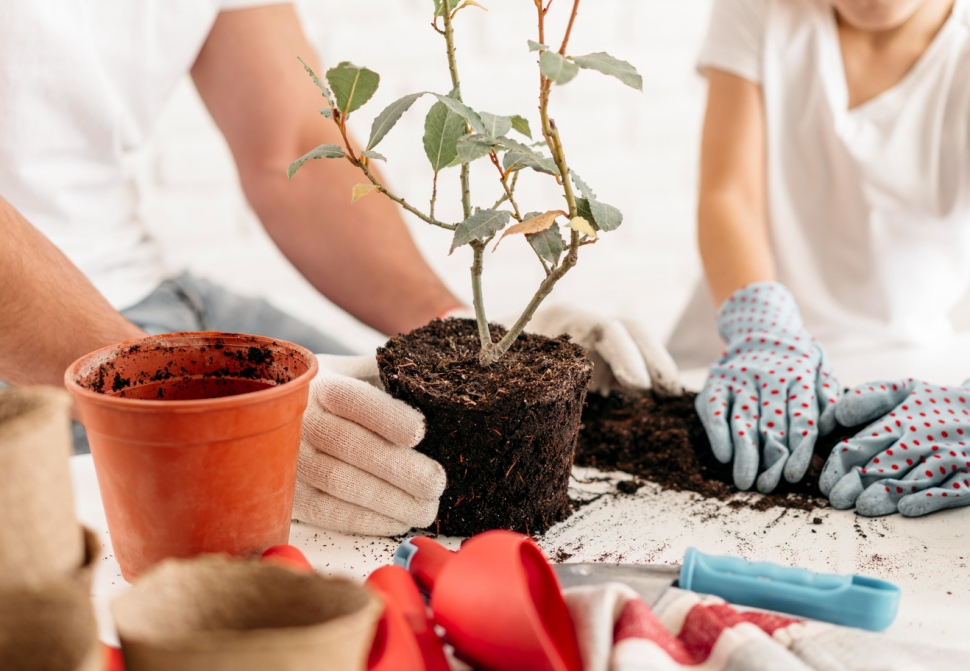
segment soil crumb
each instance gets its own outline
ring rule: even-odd
[[[695,492],[705,497],[729,502],[730,508],[749,508],[762,511],[777,507],[810,511],[828,506],[828,502],[818,489],[818,477],[829,453],[834,445],[858,431],[839,426],[832,434],[818,440],[809,470],[801,482],[792,484],[783,479],[776,491],[768,495],[756,494],[735,498],[739,493],[733,482],[732,465],[719,463],[713,455],[704,429],[694,409],[694,393],[686,393],[680,398],[662,398],[649,391],[615,393],[607,397],[591,393],[587,398],[575,456],[576,465],[623,471],[671,490]],[[633,480],[620,483],[628,488],[637,486]]]

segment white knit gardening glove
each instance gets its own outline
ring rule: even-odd
[[[375,356],[317,355],[321,370],[311,385],[309,402],[304,417],[293,512],[294,519],[339,532],[387,536],[403,534],[413,527],[426,527],[435,520],[440,497],[446,485],[445,471],[440,464],[412,449],[424,438],[426,421],[419,411],[385,393],[381,388]]]
[[[587,350],[594,367],[590,389],[605,395],[617,388],[644,389],[651,387],[659,394],[666,396],[680,396],[683,392],[676,364],[663,345],[652,336],[644,326],[631,319],[603,317],[568,305],[558,305],[540,309],[526,327],[526,331],[549,337],[568,334],[574,342]]]

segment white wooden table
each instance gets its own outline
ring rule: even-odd
[[[636,563],[678,563],[689,545],[708,552],[776,562],[823,572],[860,573],[889,580],[903,588],[899,618],[889,631],[897,637],[970,651],[970,508],[946,511],[923,518],[906,519],[897,515],[871,519],[829,509],[813,513],[773,509],[763,512],[730,509],[724,503],[703,499],[691,493],[663,491],[649,483],[633,495],[618,494],[614,484],[629,475],[575,468],[571,494],[576,497],[602,496],[547,532],[539,541],[549,557],[568,556],[567,560]],[[957,384],[970,375],[970,335],[926,349],[833,354],[832,359],[842,383],[850,386],[875,379],[915,377],[943,384]],[[294,522],[290,542],[301,549],[320,573],[364,578],[372,570],[389,562],[397,544],[384,538],[344,535]],[[127,586],[113,557],[91,457],[83,456],[71,459],[78,514],[83,523],[98,532],[106,548],[97,568],[92,593],[104,641],[116,641],[107,604]],[[703,379],[704,371],[691,371],[684,380],[695,387]],[[458,539],[440,539],[451,547],[457,547]]]

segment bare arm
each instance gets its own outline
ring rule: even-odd
[[[705,273],[715,304],[719,305],[735,290],[753,282],[774,280],[775,266],[769,238],[766,208],[765,125],[760,87],[745,79],[717,70],[708,70],[709,93],[703,131],[698,222],[698,240]]]
[[[116,311],[74,265],[8,203],[0,197],[0,309],[0,379],[15,384],[31,384],[62,385],[64,371],[77,358],[97,349],[145,334]]]
[[[316,70],[320,70],[292,6],[282,5],[221,12],[191,72],[197,88],[232,150],[246,196],[276,244],[305,277],[324,295],[370,326],[389,334],[409,331],[460,303],[425,264],[394,204],[376,194],[351,205],[351,188],[363,179],[346,160],[312,160],[289,182],[285,174],[288,164],[316,146],[328,142],[342,145],[337,129],[313,110],[326,105],[298,62],[299,55]]]

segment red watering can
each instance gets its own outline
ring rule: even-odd
[[[490,671],[582,671],[574,629],[555,574],[539,548],[529,537],[509,531],[495,530],[480,534],[466,541],[457,553],[448,550],[430,538],[416,537],[403,542],[395,554],[395,563],[408,570],[423,591],[428,594],[435,622],[443,627],[458,656],[475,667]]]

